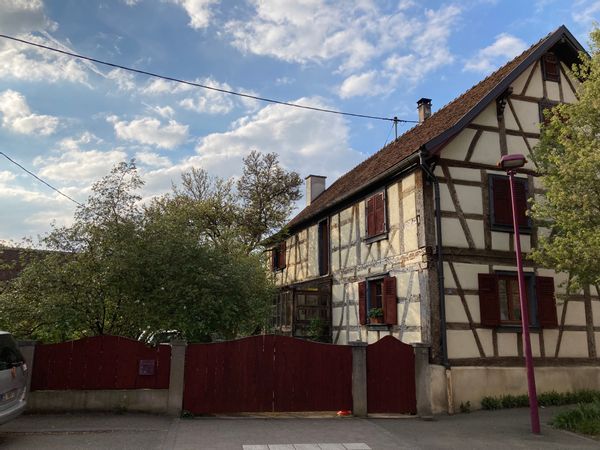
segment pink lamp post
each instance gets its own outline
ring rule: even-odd
[[[497,166],[506,171],[510,182],[513,222],[515,250],[517,263],[519,292],[522,328],[523,346],[525,350],[525,355],[530,411],[531,425],[532,433],[536,434],[540,434],[540,425],[536,387],[534,369],[529,330],[529,312],[525,298],[525,284],[522,260],[518,219],[518,213],[516,204],[514,176],[516,169],[524,166],[527,161],[523,155],[517,154],[503,156]]]

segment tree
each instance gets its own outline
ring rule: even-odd
[[[209,178],[203,171],[193,171],[184,178],[183,190],[157,200],[146,207],[141,208],[139,190],[143,184],[133,161],[117,165],[108,175],[93,185],[92,194],[85,205],[77,209],[72,226],[54,228],[41,242],[49,251],[45,257],[33,258],[18,278],[10,282],[0,295],[0,328],[9,327],[17,336],[52,342],[89,335],[115,334],[136,338],[144,331],[176,330],[192,341],[206,342],[217,339],[228,339],[253,333],[265,326],[270,316],[273,287],[260,255],[250,252],[234,238],[240,236],[240,218],[245,216],[232,191],[233,182]]]
[[[248,254],[257,249],[264,238],[284,226],[295,206],[295,202],[301,198],[299,187],[303,184],[297,172],[287,172],[279,164],[276,153],[262,154],[253,150],[244,160],[243,174],[235,186],[233,181],[210,176],[202,169],[194,168],[182,175],[182,188],[174,187],[172,193],[162,197],[152,204],[151,209],[160,211],[177,210],[198,232],[197,238],[202,241],[209,241],[224,248],[242,248]]]
[[[535,200],[532,208],[533,216],[539,226],[551,229],[549,235],[541,238],[537,249],[532,252],[532,258],[540,264],[570,274],[572,288],[590,284],[600,285],[600,187],[600,31],[597,27],[591,34],[591,56],[582,53],[580,63],[574,66],[573,73],[581,82],[577,90],[578,102],[573,104],[560,104],[546,114],[547,123],[542,127],[541,140],[534,152],[534,159],[543,180],[546,191],[545,199]]]
[[[255,248],[269,234],[283,228],[295,205],[294,203],[301,198],[299,188],[303,182],[297,172],[287,172],[279,166],[277,154],[273,153],[262,155],[254,150],[244,160],[244,169],[243,174],[237,184],[237,188],[241,201],[243,216],[243,222],[247,235],[248,244],[250,248]]]

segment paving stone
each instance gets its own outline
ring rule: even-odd
[[[371,449],[367,444],[363,443],[344,443],[345,448],[349,450],[371,450]]]
[[[269,450],[269,447],[266,445],[243,445],[243,450]]]

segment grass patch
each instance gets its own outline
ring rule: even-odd
[[[600,399],[596,398],[592,403],[579,403],[576,408],[557,414],[552,420],[551,425],[557,428],[563,429],[583,434],[595,436],[600,436]]]
[[[590,390],[580,390],[580,391],[561,393],[554,391],[538,394],[538,402],[539,406],[557,406],[571,404],[582,404],[600,402],[600,391]],[[481,400],[482,409],[489,410],[493,410],[509,408],[524,407],[529,406],[528,395],[507,395],[496,397],[487,396]]]

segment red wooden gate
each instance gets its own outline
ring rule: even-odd
[[[352,405],[351,380],[352,374],[352,355],[350,347],[311,342],[284,336],[266,335],[219,343],[188,345],[186,353],[184,398],[183,409],[195,414],[284,411],[313,411],[351,409]]]
[[[171,346],[161,345],[155,348],[148,347],[141,342],[127,338],[117,336],[103,335],[83,338],[78,340],[52,344],[38,344],[35,350],[31,386],[31,390],[82,390],[105,389],[169,389]],[[142,362],[149,363],[152,369],[145,373],[140,373]]]
[[[401,413],[416,414],[415,371],[414,351],[412,347],[391,336],[387,336],[367,347],[367,407],[369,413]]]

